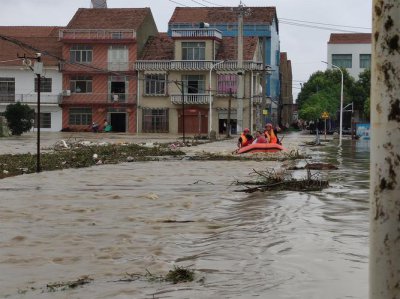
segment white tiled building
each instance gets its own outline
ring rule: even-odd
[[[327,56],[328,68],[332,68],[330,64],[346,68],[350,75],[356,79],[358,79],[358,75],[366,69],[371,67],[371,33],[332,33],[329,38],[327,49]]]

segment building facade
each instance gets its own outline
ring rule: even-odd
[[[141,59],[136,62],[136,68],[138,72],[138,130],[144,132],[155,132],[186,133],[198,135],[205,135],[213,131],[219,134],[227,134],[227,130],[234,134],[237,132],[237,117],[238,105],[236,99],[239,89],[240,82],[243,82],[244,99],[243,108],[243,126],[253,128],[256,103],[260,103],[261,97],[261,75],[263,68],[261,45],[257,37],[244,37],[244,54],[241,68],[238,67],[238,61],[236,55],[236,45],[234,37],[223,37],[221,31],[212,27],[202,28],[196,28],[172,29],[170,34],[162,33],[155,37],[150,38],[144,49]]]
[[[360,73],[366,69],[371,67],[371,33],[334,33],[330,35],[327,47],[327,56],[328,68],[331,68],[330,64],[337,65],[335,66],[346,68],[350,75],[357,80]]]
[[[169,22],[168,30],[168,34],[171,35],[173,30],[186,29],[192,29],[197,27],[201,24],[208,24],[210,28],[218,29],[223,37],[234,37],[237,48],[236,53],[237,60],[239,51],[241,31],[244,37],[254,37],[258,38],[262,50],[261,55],[263,58],[264,71],[266,75],[266,81],[262,83],[265,96],[262,105],[261,109],[257,110],[258,127],[262,125],[262,123],[269,122],[277,123],[278,117],[277,111],[278,107],[280,89],[279,74],[279,67],[280,49],[278,20],[275,7],[244,7],[240,5],[238,7],[177,7],[174,12]]]
[[[8,26],[0,27],[0,34],[20,42],[20,44],[13,43],[9,41],[0,40],[0,113],[4,113],[7,105],[19,102],[28,105],[37,112],[37,100],[38,82],[37,76],[33,71],[37,53],[34,49],[43,49],[55,56],[61,56],[61,46],[58,42],[57,37],[58,27]],[[61,126],[62,112],[59,106],[61,100],[62,88],[62,76],[59,70],[59,62],[57,58],[47,55],[42,54],[43,70],[41,77],[40,116],[41,131],[61,131]],[[37,122],[33,119],[34,129]],[[27,59],[19,58],[25,55]],[[24,45],[30,45],[30,47],[24,47]]]
[[[86,9],[80,8],[67,26],[59,31],[59,39],[62,44],[62,52],[63,62],[61,68],[63,79],[63,95],[61,104],[63,116],[62,125],[63,129],[76,131],[90,129],[92,122],[102,126],[105,121],[111,124],[113,132],[136,132],[136,73],[133,66],[148,37],[157,34],[157,29],[151,12],[149,8],[104,9],[100,8]]]
[[[294,115],[294,109],[292,89],[293,82],[292,81],[292,75],[291,60],[287,59],[287,52],[280,52],[280,92],[279,111],[278,116],[279,118],[278,123],[282,126],[287,128],[291,125],[297,121],[297,119]]]

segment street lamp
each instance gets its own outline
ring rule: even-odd
[[[211,85],[212,79],[211,81],[212,70],[217,66],[225,62],[225,60],[221,61],[212,65],[210,69],[209,76],[209,137],[211,137],[212,125],[212,96]]]
[[[340,108],[340,116],[339,133],[339,147],[341,147],[342,143],[342,133],[343,115],[343,72],[340,67],[337,66],[333,64],[323,61],[322,62],[328,65],[330,65],[334,68],[338,69],[340,71],[341,75],[341,89]]]

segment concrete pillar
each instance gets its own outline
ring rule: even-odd
[[[371,122],[370,203],[370,299],[400,299],[400,79],[400,0],[373,0],[372,62],[371,77]]]

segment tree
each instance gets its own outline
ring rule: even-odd
[[[20,135],[25,132],[29,131],[32,127],[32,119],[34,119],[35,114],[33,109],[31,109],[28,105],[18,102],[16,103],[7,105],[5,112],[5,116],[7,120],[9,129],[13,135]]]
[[[371,79],[371,73],[370,69],[366,69],[366,70],[359,74],[359,80],[355,83],[353,87],[350,91],[350,96],[354,105],[354,110],[360,111],[360,117],[369,120],[369,107],[365,111],[366,103],[370,97]]]

